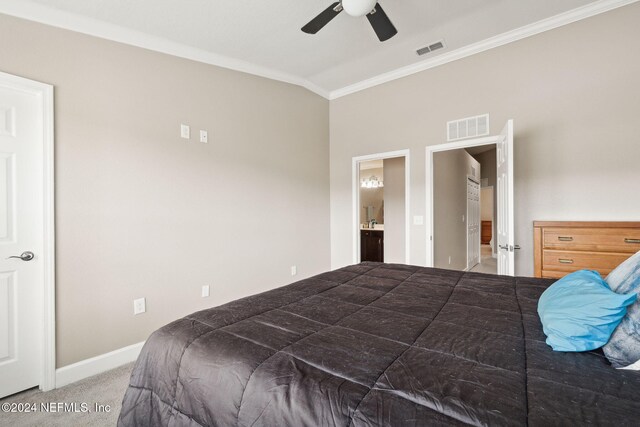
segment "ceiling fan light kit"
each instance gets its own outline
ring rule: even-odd
[[[366,16],[378,38],[382,42],[387,40],[397,34],[397,30],[392,23],[380,5],[376,0],[343,0],[332,4],[303,27],[302,31],[309,34],[315,34],[344,10],[349,16],[358,17]]]
[[[349,15],[355,17],[361,17],[371,13],[374,9],[377,2],[376,0],[342,0],[342,6],[345,12]]]

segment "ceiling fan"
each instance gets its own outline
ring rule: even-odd
[[[366,16],[377,36],[381,42],[385,41],[397,34],[397,30],[392,23],[380,5],[376,0],[341,0],[331,5],[303,27],[302,31],[309,34],[315,34],[326,25],[334,18],[344,10],[349,16],[358,17]]]

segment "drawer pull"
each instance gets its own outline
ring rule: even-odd
[[[575,262],[571,259],[558,259],[559,263],[564,264],[572,264]]]
[[[573,241],[573,237],[567,237],[559,236],[558,239],[560,241],[566,242],[570,242]]]
[[[624,239],[625,243],[633,244],[637,244],[640,243],[640,239],[626,238]]]

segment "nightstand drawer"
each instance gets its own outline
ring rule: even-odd
[[[543,232],[543,247],[551,249],[579,250],[586,251],[610,252],[625,253],[634,253],[640,250],[640,229],[624,228],[564,228],[546,227]]]
[[[587,252],[573,251],[543,250],[542,269],[546,271],[550,271],[571,272],[583,269],[596,270],[604,277],[616,267],[631,256],[631,254],[617,253]]]

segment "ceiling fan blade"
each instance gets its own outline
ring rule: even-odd
[[[396,29],[378,2],[373,11],[366,15],[369,21],[380,41],[383,42],[389,39],[398,33]]]
[[[340,2],[335,2],[308,23],[303,27],[302,26],[302,31],[309,34],[315,34],[326,25],[334,18],[343,10]]]

